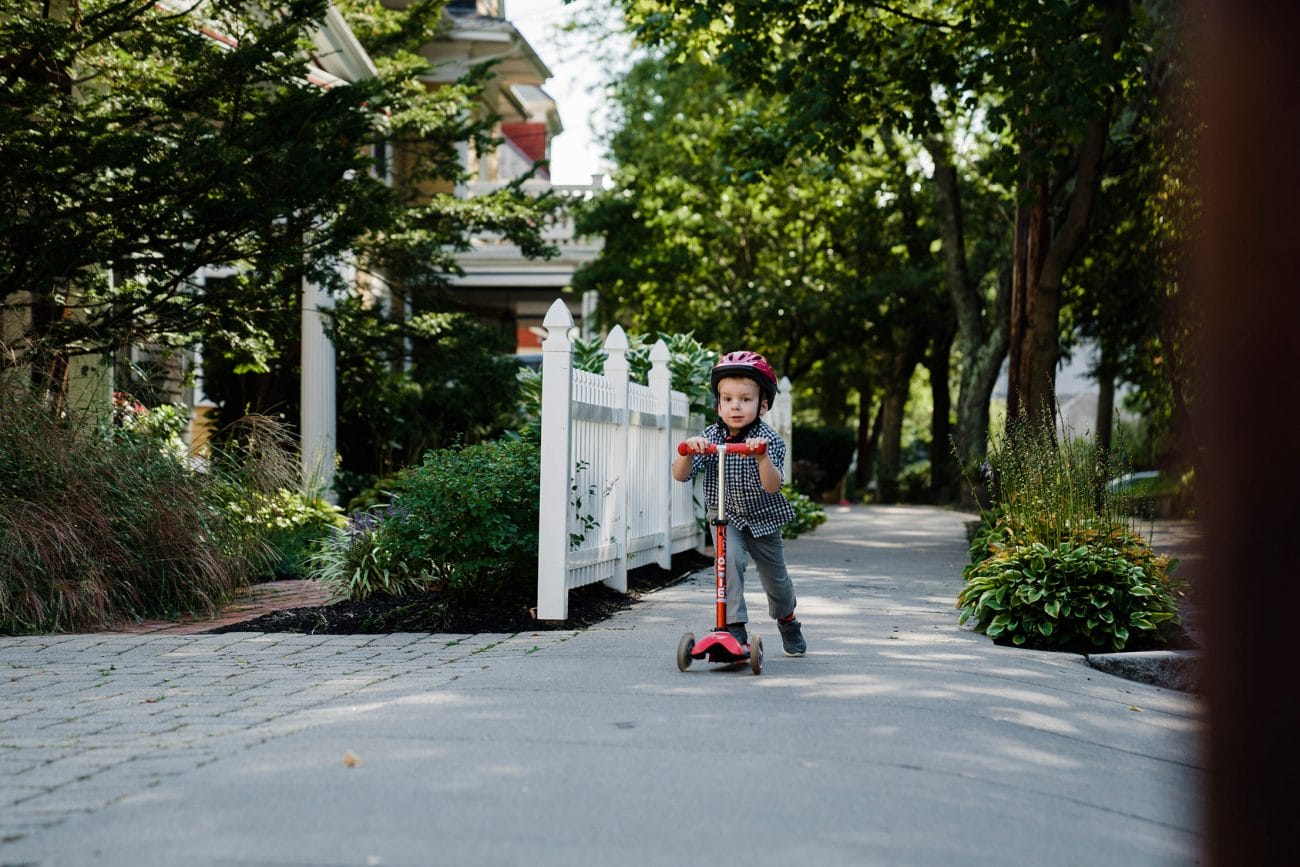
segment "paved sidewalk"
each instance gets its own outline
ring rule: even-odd
[[[769,644],[762,676],[703,665],[678,673],[672,656],[682,630],[705,631],[712,618],[712,586],[704,572],[586,631],[463,636],[413,634],[347,637],[256,634],[0,638],[0,864],[73,865],[418,865],[683,864],[715,859],[758,865],[1183,865],[1200,860],[1200,706],[1195,696],[1101,674],[1077,656],[1004,649],[959,626],[953,605],[965,550],[964,514],[928,508],[832,507],[829,524],[788,546],[810,649],[805,659],[784,658],[771,622],[750,624]],[[754,581],[750,611],[766,610]]]

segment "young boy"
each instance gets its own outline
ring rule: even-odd
[[[742,645],[748,643],[743,583],[748,557],[753,559],[768,600],[769,615],[777,620],[785,654],[800,657],[807,651],[800,623],[795,617],[796,594],[785,563],[781,527],[795,518],[793,509],[780,492],[786,445],[774,429],[760,419],[771,407],[777,391],[777,380],[771,365],[757,352],[739,351],[726,354],[712,370],[710,379],[719,419],[697,436],[685,440],[692,454],[676,456],[671,467],[674,480],[686,482],[703,470],[705,499],[713,519],[717,500],[717,458],[700,456],[710,444],[743,442],[752,447],[766,442],[766,453],[753,456],[732,456],[727,459],[726,500],[727,520],[727,629]]]

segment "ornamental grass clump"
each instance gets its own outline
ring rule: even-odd
[[[102,626],[117,620],[167,616],[182,613],[212,613],[263,567],[266,549],[259,533],[229,510],[231,498],[247,499],[249,466],[228,461],[201,473],[167,441],[147,435],[147,426],[115,426],[106,412],[104,422],[80,421],[51,412],[40,391],[0,377],[0,632],[11,634],[68,631]]]
[[[985,471],[994,506],[985,512],[969,547],[970,563],[963,572],[966,583],[957,599],[961,620],[998,642],[1033,648],[1079,652],[1109,652],[1165,644],[1178,627],[1176,598],[1180,583],[1169,575],[1177,562],[1153,552],[1133,525],[1132,511],[1122,491],[1106,483],[1118,473],[1117,463],[1086,438],[1074,438],[1020,418],[1008,424],[1008,436],[993,444]]]
[[[1053,546],[1072,537],[1078,530],[1132,526],[1133,518],[1124,491],[1107,483],[1123,469],[1122,457],[1104,452],[1091,438],[1074,436],[1067,430],[1059,434],[1050,424],[1033,424],[1024,415],[1008,421],[1006,435],[991,444],[986,479],[997,510],[1015,518],[1020,537]]]

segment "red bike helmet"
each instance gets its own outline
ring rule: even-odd
[[[718,384],[720,379],[728,377],[742,377],[751,379],[758,384],[762,396],[771,409],[778,389],[776,376],[771,364],[761,355],[751,351],[736,351],[725,354],[711,370],[711,387],[716,401],[718,397]]]

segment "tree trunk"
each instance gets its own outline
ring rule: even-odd
[[[954,335],[954,330],[950,328],[934,339],[925,363],[930,377],[933,410],[930,428],[931,438],[930,461],[930,495],[933,502],[948,502],[955,498],[957,474],[952,441],[950,378],[950,356]]]
[[[858,467],[855,473],[855,478],[859,480],[859,488],[865,490],[869,483],[875,462],[877,447],[880,440],[884,414],[883,401],[876,409],[874,416],[870,419],[869,433],[865,442],[860,449],[858,457]]]
[[[945,278],[957,317],[957,345],[961,355],[957,412],[956,449],[964,470],[977,466],[986,457],[989,420],[989,401],[1008,347],[1010,285],[1007,279],[999,279],[992,309],[988,310],[984,299],[971,279],[965,249],[962,209],[957,175],[948,141],[934,136],[924,143],[934,162],[934,194],[944,260]]]
[[[1098,400],[1095,425],[1095,441],[1102,454],[1107,456],[1111,454],[1113,441],[1115,382],[1113,366],[1108,359],[1106,350],[1102,346],[1101,357],[1096,374],[1098,385]]]
[[[1055,408],[1054,382],[1059,350],[1060,289],[1063,273],[1086,237],[1090,219],[1100,188],[1102,160],[1108,138],[1110,109],[1108,100],[1088,123],[1078,148],[1071,198],[1064,218],[1056,232],[1050,217],[1050,192],[1046,169],[1024,180],[1032,197],[1028,205],[1018,205],[1013,256],[1010,363],[1008,389],[1008,425],[1022,412],[1033,425],[1052,425]],[[1117,54],[1129,16],[1127,1],[1111,0],[1103,3],[1107,17],[1101,29],[1100,57],[1111,58]],[[1022,165],[1032,165],[1052,143],[1031,139],[1021,143]]]
[[[1008,424],[1023,414],[1035,425],[1051,418],[1055,403],[1054,392],[1055,369],[1059,356],[1059,291],[1041,286],[1041,277],[1047,252],[1051,243],[1051,229],[1049,212],[1049,185],[1046,175],[1041,175],[1032,185],[1034,200],[1029,206],[1018,204],[1013,252],[1007,414]]]
[[[917,363],[918,350],[914,347],[905,345],[893,358],[891,370],[886,382],[881,407],[882,416],[877,477],[878,501],[882,503],[897,502],[899,493],[898,478],[900,467],[902,426],[908,397],[912,371]]]
[[[884,393],[881,406],[882,425],[877,478],[877,498],[880,503],[897,503],[899,493],[898,476],[900,462],[902,425],[907,397],[907,388],[899,389],[891,383]]]
[[[854,475],[854,488],[860,491],[866,488],[870,478],[873,429],[871,424],[872,418],[871,392],[869,387],[861,383],[858,388],[859,396],[857,427],[857,462]]]
[[[64,414],[67,390],[68,356],[55,333],[70,313],[61,293],[53,292],[34,297],[31,309],[30,325],[22,340],[29,348],[31,379],[34,385],[43,391],[51,413],[57,417]]]

